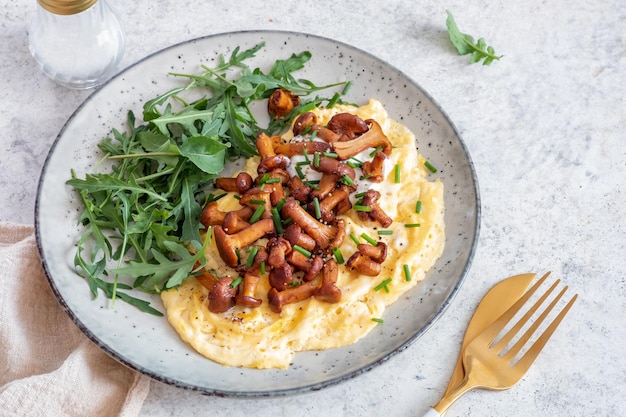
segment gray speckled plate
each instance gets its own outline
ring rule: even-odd
[[[170,47],[146,58],[122,72],[88,98],[67,122],[51,149],[40,178],[36,208],[36,231],[40,254],[52,289],[64,309],[82,331],[108,354],[129,367],[165,383],[210,394],[233,396],[261,396],[282,395],[315,390],[354,377],[389,359],[423,334],[446,309],[468,272],[478,237],[480,206],[475,172],[465,146],[449,119],[428,94],[400,71],[371,55],[347,45],[323,38],[299,33],[254,31],[214,35]],[[363,105],[371,97],[380,100],[393,118],[409,126],[416,133],[418,150],[440,170],[435,175],[443,180],[445,187],[446,248],[443,255],[424,281],[385,311],[385,322],[356,344],[328,351],[299,353],[289,370],[258,370],[224,367],[202,357],[181,341],[165,319],[152,316],[119,301],[114,307],[103,295],[92,301],[86,282],[73,271],[74,244],[80,233],[77,223],[80,207],[75,194],[65,183],[73,167],[80,178],[92,170],[102,156],[95,144],[115,128],[124,128],[128,109],[140,116],[143,103],[183,81],[166,75],[170,71],[198,73],[201,62],[213,67],[220,52],[227,56],[235,47],[248,48],[264,40],[267,46],[248,64],[268,69],[274,61],[305,50],[312,51],[313,58],[299,75],[321,85],[347,80],[354,81],[346,100]],[[162,306],[158,298],[154,296],[153,305]]]

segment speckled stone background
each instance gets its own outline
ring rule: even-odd
[[[153,382],[141,416],[239,415],[270,416],[420,416],[445,390],[468,319],[484,293],[498,280],[516,273],[551,270],[581,295],[572,312],[526,376],[513,389],[502,392],[473,391],[453,405],[447,416],[616,416],[625,414],[626,359],[624,354],[626,299],[626,197],[623,190],[626,183],[626,4],[623,0],[521,1],[446,2],[393,0],[359,5],[353,2],[241,1],[237,2],[110,0],[126,24],[128,45],[122,67],[166,46],[203,35],[237,30],[266,29],[301,31],[337,39],[378,56],[411,76],[445,109],[462,134],[477,168],[482,200],[482,228],[476,258],[463,287],[443,317],[412,346],[383,365],[355,379],[318,392],[286,398],[247,400],[206,397]],[[66,90],[40,75],[26,48],[28,24],[35,5],[35,0],[1,0],[0,84],[2,93],[0,104],[0,221],[32,224],[37,179],[48,150],[64,122],[91,92]],[[453,12],[462,31],[485,38],[504,58],[489,67],[468,64],[468,58],[456,55],[445,32],[445,9]]]

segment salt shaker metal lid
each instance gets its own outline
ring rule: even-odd
[[[48,11],[57,15],[71,15],[80,13],[88,9],[94,5],[98,0],[38,0],[38,2],[42,7]]]

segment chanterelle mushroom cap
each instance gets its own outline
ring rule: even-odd
[[[230,309],[235,303],[235,299],[238,289],[231,286],[234,280],[231,276],[225,276],[218,281],[209,292],[208,296],[209,304],[209,310],[214,313],[222,313]]]
[[[332,131],[336,133],[340,136],[339,141],[345,141],[350,140],[368,131],[369,127],[361,118],[356,115],[349,113],[340,113],[333,116],[328,122],[327,127]]]
[[[300,103],[300,98],[289,90],[281,89],[276,89],[270,96],[268,102],[268,113],[273,116],[274,119],[282,119]]]
[[[323,250],[327,249],[336,237],[338,230],[335,226],[324,224],[318,221],[303,208],[298,203],[295,199],[289,198],[282,208],[283,217],[290,218],[297,224],[310,236],[316,241],[318,247]]]
[[[237,267],[239,260],[237,251],[250,245],[266,235],[275,232],[275,227],[274,222],[271,218],[267,218],[254,223],[249,227],[235,234],[228,235],[221,226],[215,226],[213,232],[216,245],[221,257],[228,266]]]
[[[342,292],[336,285],[338,277],[338,266],[336,261],[331,258],[324,265],[322,269],[322,282],[320,286],[316,288],[314,294],[315,298],[328,303],[336,303],[340,301],[342,296]]]
[[[332,146],[339,160],[346,160],[370,148],[374,148],[381,147],[382,151],[385,155],[390,155],[392,150],[392,144],[382,130],[381,126],[374,119],[367,119],[365,122],[369,125],[369,129],[367,132],[356,138],[345,142],[334,142]]]

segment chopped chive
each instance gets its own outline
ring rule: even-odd
[[[418,223],[408,223],[410,224],[405,224],[404,227],[407,228],[413,228],[420,227],[420,224]]]
[[[319,152],[315,152],[314,155],[314,163],[313,161],[314,167],[318,168],[320,164],[320,154]]]
[[[425,161],[424,164],[427,169],[432,173],[436,173],[437,172],[437,168],[432,165],[429,161]]]
[[[355,168],[361,168],[362,165],[360,165],[351,161],[347,161],[344,163],[354,169]]]
[[[377,246],[378,244],[378,242],[367,234],[362,232],[361,237],[369,243],[374,246]]]
[[[353,207],[355,211],[368,212],[372,211],[371,210],[371,206],[356,205]]]
[[[417,213],[421,213],[422,203],[421,199],[420,201],[419,199],[416,203],[415,212]]]
[[[359,168],[363,166],[363,161],[360,160],[354,157],[351,157],[350,160],[359,167]]]
[[[378,230],[378,235],[392,235],[394,231],[386,229],[388,230]]]
[[[273,207],[271,211],[272,213],[272,217],[276,230],[277,234],[282,234],[284,230],[283,228],[282,221],[280,217],[279,212],[277,207]]]
[[[307,257],[311,257],[312,253],[304,248],[298,245],[293,245],[293,250],[295,250],[299,252]]]
[[[335,93],[332,98],[328,101],[327,108],[331,108],[336,104],[340,97],[340,95],[339,93]]]
[[[338,157],[339,156],[335,153],[331,152],[322,152],[322,155],[326,157],[337,159]]]
[[[335,258],[338,264],[343,264],[345,261],[343,256],[342,253],[338,247],[334,247],[332,251]]]
[[[266,202],[267,201],[263,200],[252,199],[248,201],[252,204],[258,205],[259,204],[265,204]]]
[[[241,198],[241,196],[239,195],[235,195],[233,196],[236,200],[240,200]]]
[[[258,206],[255,211],[251,217],[249,221],[251,224],[254,223],[256,223],[261,217],[261,216],[265,210],[265,206]]]
[[[307,134],[311,131],[312,127],[313,126],[309,125],[305,127],[301,133],[301,136],[303,136]]]
[[[306,147],[303,147],[302,150],[304,158],[307,163],[310,163],[310,160],[308,156]]]
[[[262,261],[260,264],[260,271],[263,276],[266,272],[265,263],[265,261]]]
[[[320,205],[319,200],[316,196],[313,201],[314,205],[315,215],[316,219],[320,220],[322,216],[321,213],[321,209]]]
[[[309,139],[310,141],[314,141],[314,140],[317,136],[318,132],[316,129],[311,135]]]
[[[401,181],[401,168],[400,164],[396,164],[394,170],[394,179],[396,184],[400,183]]]
[[[385,290],[388,294],[389,290],[388,286],[392,279],[390,278],[388,278],[384,280],[376,286],[374,287],[374,291],[378,291],[381,289],[385,289]]]
[[[380,318],[375,318],[375,317],[371,319],[373,321],[381,324],[384,323],[384,320]]]
[[[265,181],[266,184],[278,183],[282,180],[279,178],[271,178]]]
[[[242,282],[243,278],[239,276],[230,284],[231,288],[235,288],[236,287]]]
[[[295,169],[297,175],[301,180],[305,178],[305,176],[300,166],[296,164]]]
[[[407,281],[411,281],[411,275],[410,270],[408,264],[404,264],[403,267],[404,274],[406,282]]]
[[[296,163],[296,166],[301,166],[310,165],[310,161],[301,161]]]
[[[254,261],[254,259],[256,256],[259,250],[259,247],[255,246],[254,246],[250,249],[246,263],[246,266],[249,268],[253,265]]]
[[[371,176],[371,174],[366,174],[368,175],[364,175],[360,176],[359,180],[365,180],[370,178]]]
[[[239,265],[241,262],[240,250],[238,249],[235,250],[235,251],[237,258],[237,264]]]
[[[280,211],[286,202],[285,198],[281,198],[277,203],[275,207],[278,212],[280,212]]]
[[[375,148],[369,155],[370,157],[374,157],[377,152],[382,151],[383,148],[379,146]]]
[[[266,173],[260,178],[259,183],[260,184],[264,184],[269,178],[270,180],[270,175],[267,173]]]
[[[353,234],[355,233],[350,233],[349,236],[353,241],[356,245],[360,244],[360,242],[359,238],[355,235]]]
[[[361,198],[365,196],[367,192],[361,192],[354,195],[357,198]]]
[[[346,95],[351,87],[352,86],[352,82],[351,81],[347,81],[343,89],[341,94],[344,95]]]
[[[350,185],[354,185],[354,182],[346,173],[343,177],[343,182],[347,185],[352,186]]]

